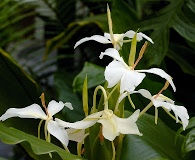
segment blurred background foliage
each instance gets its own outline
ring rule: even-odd
[[[107,57],[100,61],[99,56],[100,52],[104,51],[110,45],[105,45],[92,41],[85,42],[74,50],[74,44],[79,40],[84,37],[95,35],[103,35],[104,32],[108,32],[108,28],[106,12],[106,6],[109,4],[112,16],[114,33],[123,33],[131,29],[140,31],[151,37],[155,41],[153,45],[149,44],[147,51],[137,67],[142,68],[160,67],[172,76],[177,89],[176,94],[170,90],[166,91],[178,104],[183,105],[188,109],[191,118],[195,113],[194,105],[195,101],[195,92],[193,91],[195,79],[195,18],[195,0],[1,0],[0,5],[0,73],[0,114],[3,114],[9,107],[17,107],[21,108],[29,105],[33,103],[40,103],[39,97],[42,91],[46,94],[47,102],[52,99],[66,101],[73,103],[74,111],[69,112],[65,109],[56,116],[71,122],[82,119],[84,116],[82,108],[82,87],[86,73],[88,77],[89,96],[92,97],[93,90],[96,85],[105,83],[103,74],[104,68],[111,60]],[[6,121],[6,125],[36,135],[37,120],[29,120],[24,124],[22,119],[11,119]],[[139,87],[146,86],[153,94],[157,93],[162,86],[164,82],[157,77],[149,75]],[[181,125],[175,125],[174,121],[164,114],[160,113],[161,119],[176,132]],[[123,46],[121,54],[127,60],[130,44],[128,43]],[[136,96],[135,104],[142,106],[148,103]],[[129,110],[129,103],[126,103],[125,108]],[[194,136],[193,131],[187,137]],[[93,101],[89,99],[89,107]],[[141,41],[139,48],[143,43]],[[35,124],[30,127],[29,124]]]

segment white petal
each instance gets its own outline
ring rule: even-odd
[[[166,102],[164,102],[160,99],[156,98],[157,99],[152,98],[153,105],[156,107],[163,107],[170,111],[172,108],[171,109],[171,104]]]
[[[63,121],[57,118],[55,118],[55,120],[60,126],[68,128],[68,127],[76,129],[85,129],[90,127],[96,123],[99,118],[102,114],[102,110],[101,112],[99,112],[92,114],[88,116],[84,119],[83,120],[72,123]]]
[[[128,97],[128,93],[126,92],[125,92],[121,94],[120,95],[118,99],[118,103],[120,103],[127,95]]]
[[[172,109],[176,117],[177,116],[178,116],[182,122],[183,126],[183,129],[184,131],[187,126],[189,122],[189,116],[187,110],[184,106],[180,106],[171,104]]]
[[[46,115],[38,104],[33,104],[29,106],[24,108],[11,108],[6,111],[5,114],[3,114],[0,118],[1,121],[3,121],[9,118],[13,117],[28,118],[33,118],[38,119],[36,118],[43,119],[45,120],[47,117]]]
[[[116,123],[113,118],[104,118],[106,119],[101,119],[97,121],[102,124],[102,133],[104,137],[105,138],[111,141],[112,141],[116,138],[115,137],[119,135],[118,129],[115,125]]]
[[[50,115],[51,116],[55,115],[57,113],[62,110],[65,104],[62,102],[61,101],[57,102],[55,100],[51,100],[53,101],[50,101],[47,108],[48,112]]]
[[[83,38],[76,43],[74,47],[75,48],[79,45],[87,41],[92,40],[105,44],[110,43],[112,42],[110,41],[105,37],[100,35],[94,35],[90,37],[87,37]]]
[[[120,118],[114,115],[113,116],[115,117],[119,131],[120,133],[125,134],[133,134],[142,135],[139,131],[137,124],[135,123],[137,120],[139,116],[140,110],[136,110],[130,117],[126,118]]]
[[[161,76],[163,78],[164,78],[169,82],[175,92],[176,90],[176,88],[172,80],[171,76],[166,73],[166,72],[161,69],[157,68],[150,68],[152,69],[144,70],[138,70],[136,71],[143,72],[151,73]]]
[[[104,75],[105,75],[105,78],[108,82],[108,88],[112,88],[114,86],[118,83],[119,83],[123,75],[126,71],[126,69],[122,63],[114,60],[115,61],[113,61],[106,67]]]
[[[73,110],[72,104],[70,102],[66,102],[64,105],[71,110]]]
[[[114,59],[124,63],[125,64],[124,60],[123,59],[120,55],[118,51],[116,49],[112,48],[109,48],[104,51],[106,52],[101,52],[100,56],[99,57],[101,60],[105,54],[106,55],[112,57]]]
[[[84,139],[85,134],[85,130],[80,130],[69,128],[71,129],[66,129],[66,130],[68,134],[69,140],[77,142],[82,142]]]
[[[130,92],[134,91],[135,87],[137,87],[142,81],[145,77],[145,74],[144,73],[140,73],[134,70],[126,70],[125,74],[124,72],[122,79],[121,77],[120,92],[121,93],[123,93],[125,91]]]
[[[137,91],[139,93],[144,97],[151,100],[152,96],[150,92],[149,91],[144,89],[141,89]]]
[[[68,146],[68,135],[65,129],[63,129],[60,125],[59,127],[58,123],[52,120],[51,119],[48,123],[47,128],[48,132],[55,137],[63,144],[66,146]]]
[[[140,32],[136,34],[141,36],[153,44],[154,43],[152,39],[146,35],[141,32]]]
[[[136,32],[132,30],[127,31],[124,35],[124,37],[127,37],[131,39],[133,38]],[[136,40],[139,41],[141,41],[143,39],[141,35],[139,34],[136,35]]]

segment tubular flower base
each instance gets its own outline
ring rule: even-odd
[[[84,119],[80,121],[74,122],[76,123],[71,123],[65,122],[61,120],[56,118],[55,121],[61,126],[65,128],[84,129],[88,128],[95,124],[97,122],[102,124],[102,133],[104,137],[105,138],[111,141],[112,141],[120,134],[136,134],[141,136],[142,134],[140,133],[138,128],[135,122],[136,122],[139,116],[139,110],[135,111],[130,117],[126,118],[120,118],[115,115],[112,110],[104,109],[106,110],[102,111],[92,114],[88,116]]]

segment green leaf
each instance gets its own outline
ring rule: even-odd
[[[170,49],[168,51],[167,56],[176,62],[181,68],[183,72],[191,75],[195,76],[195,69],[194,62],[192,57],[194,57],[195,56],[194,51],[195,50],[193,50],[188,47],[182,46],[184,45],[179,45],[171,43],[170,45]],[[185,55],[188,54],[188,56]]]
[[[183,145],[183,153],[186,154],[191,151],[194,151],[195,149],[195,128],[193,128],[193,130],[192,128],[186,136],[185,141]]]
[[[82,70],[75,78],[73,82],[73,86],[76,91],[82,91],[83,85],[84,80],[87,74],[88,80],[88,88],[91,88],[96,86],[100,84],[103,84],[105,82],[104,75],[104,68],[94,64],[87,62],[85,62],[85,64]]]
[[[39,97],[40,95],[40,90],[37,83],[13,60],[9,54],[4,51],[5,50],[0,49],[0,76],[1,74],[0,83],[0,92],[1,90],[0,99],[0,115],[2,115],[7,109],[12,107],[16,108],[20,108],[25,107],[33,103],[39,103],[40,101]],[[29,123],[25,123],[22,127],[21,124],[22,120],[17,120],[11,119],[5,122],[8,124],[8,122],[10,126],[14,126],[23,130],[30,130],[30,132],[33,132],[34,127],[29,127]],[[30,123],[34,123],[34,121],[28,120],[26,120]]]
[[[68,80],[71,78],[69,76],[64,73],[56,73],[55,75],[54,82],[55,88],[58,95],[58,99],[64,102],[68,102],[72,103],[72,105],[74,109],[72,111],[70,110],[66,107],[64,107],[63,111],[62,115],[63,113],[62,119],[67,121],[74,122],[78,120],[80,120],[84,118],[84,116],[82,104],[81,98],[74,92],[72,86]]]
[[[130,159],[129,158],[130,156],[131,160],[155,160],[159,159],[174,160],[180,160],[184,159],[182,156],[181,148],[183,140],[184,140],[184,136],[180,135],[178,135],[172,130],[168,127],[159,119],[158,118],[158,122],[157,126],[154,122],[154,116],[148,115],[149,114],[144,114],[143,116],[139,118],[137,123],[141,133],[143,134],[143,136],[131,135],[126,135],[123,140],[123,144],[121,156],[121,159],[126,160]]]
[[[141,23],[137,23],[133,24],[133,28],[136,29],[140,28],[140,31],[144,31],[150,33],[150,37],[153,39],[154,43],[153,45],[150,45],[146,51],[145,58],[146,56],[148,66],[155,65],[160,65],[160,64],[166,55],[167,53],[169,43],[169,39],[171,28],[172,28],[185,39],[190,41],[193,42],[195,41],[195,28],[193,23],[189,20],[186,15],[185,10],[181,9],[186,5],[185,1],[181,0],[173,1],[175,0],[169,0],[170,3],[166,3],[168,4],[156,13],[151,15],[148,19],[144,18],[147,19],[139,22]]]
[[[44,56],[45,59],[53,50],[57,49],[65,43],[66,43],[71,40],[73,36],[75,36],[80,29],[82,29],[82,27],[92,24],[96,24],[97,25],[103,30],[107,29],[107,21],[106,16],[104,13],[103,15],[99,15],[85,18],[85,19],[75,22],[70,23],[66,29],[62,32],[56,36],[48,40],[47,40],[46,44],[46,48]]]
[[[77,160],[81,160],[82,158],[75,155],[71,154],[67,152],[63,149],[53,144],[47,142],[34,136],[30,135],[18,130],[13,128],[9,128],[2,124],[2,121],[0,124],[0,137],[2,141],[3,142],[7,144],[17,144],[21,143],[23,145],[28,148],[31,148],[33,152],[37,155],[43,155],[39,157],[40,156],[36,156],[36,159],[38,160],[47,159],[44,157],[42,157],[44,154],[47,158],[48,159],[52,159],[50,158],[49,158],[48,153],[54,153],[54,157],[56,152],[60,157],[57,158],[60,159]]]

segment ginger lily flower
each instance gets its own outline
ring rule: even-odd
[[[135,91],[139,93],[146,98],[150,100],[151,100],[151,101],[156,108],[161,107],[165,109],[165,111],[171,112],[170,111],[172,110],[175,116],[176,122],[178,123],[179,121],[179,117],[181,121],[183,126],[183,129],[184,131],[187,126],[189,122],[189,116],[187,110],[184,106],[175,105],[174,102],[174,101],[167,97],[162,94],[159,94],[152,96],[150,92],[144,89],[139,89],[141,90]],[[170,113],[168,114],[171,116],[173,116]]]
[[[117,84],[120,83],[120,93],[126,92],[124,91],[130,92],[134,91],[135,88],[142,82],[146,75],[144,74],[147,73],[152,73],[158,75],[163,78],[167,80],[171,85],[174,91],[176,91],[176,89],[171,77],[166,72],[161,69],[157,68],[153,68],[146,70],[135,70],[135,65],[133,66],[128,66],[124,61],[122,57],[120,57],[119,53],[116,49],[112,48],[105,49],[107,50],[99,55],[101,60],[105,54],[106,55],[112,57],[114,60],[106,67],[104,75],[105,75],[105,79],[107,80],[108,84],[108,88],[111,88]]]
[[[112,141],[120,134],[133,134],[142,135],[139,131],[139,130],[135,122],[136,122],[139,116],[139,110],[136,110],[130,117],[126,118],[120,118],[115,115],[112,110],[106,109],[102,110],[104,111],[97,112],[92,114],[88,116],[84,119],[80,121],[74,122],[76,123],[71,123],[65,122],[61,120],[56,118],[55,121],[60,125],[65,128],[68,127],[76,129],[85,129],[90,127],[96,123],[97,122],[102,124],[102,134],[104,137],[105,138],[111,141]]]
[[[99,43],[108,44],[110,43],[113,44],[114,48],[116,48],[118,51],[122,46],[124,41],[125,42],[130,42],[133,37],[137,33],[132,30],[127,31],[126,33],[118,34],[113,34],[112,25],[111,13],[110,12],[109,6],[107,6],[107,14],[108,18],[109,32],[111,33],[104,33],[104,36],[98,35],[94,35],[90,37],[87,37],[83,38],[76,43],[74,47],[75,48],[79,45],[87,41],[92,40],[99,42]],[[144,38],[152,43],[154,43],[151,38],[140,32],[137,34],[136,40],[139,41],[140,41]],[[126,37],[130,39],[131,40],[122,40]]]
[[[110,43],[114,45],[116,44],[116,49],[119,51],[123,44],[123,42],[126,42],[126,40],[122,40],[126,37],[130,39],[132,39],[136,33],[136,32],[132,31],[134,30],[130,30],[125,33],[119,34],[113,34],[113,39],[111,39],[111,35],[108,33],[104,33],[104,36],[98,35],[94,35],[90,37],[86,37],[81,39],[75,44],[74,48],[75,48],[81,44],[87,41],[92,40],[96,41],[100,43],[106,44],[110,44]],[[137,41],[141,41],[144,38],[152,43],[154,43],[151,38],[140,32],[138,33],[137,34]],[[127,42],[130,42],[128,39]]]
[[[9,118],[14,117],[27,118],[31,118],[45,120],[45,137],[47,141],[50,141],[50,137],[48,133],[47,135],[47,131],[52,135],[58,139],[61,143],[67,147],[68,143],[68,135],[65,129],[62,128],[58,123],[54,121],[52,116],[54,115],[63,109],[64,105],[65,106],[72,110],[73,109],[70,103],[66,103],[60,102],[62,101],[57,102],[54,100],[50,101],[47,108],[46,109],[44,98],[44,94],[41,95],[42,104],[45,109],[46,113],[43,111],[41,107],[37,104],[33,104],[24,108],[9,108],[0,118],[1,121],[4,121]]]

